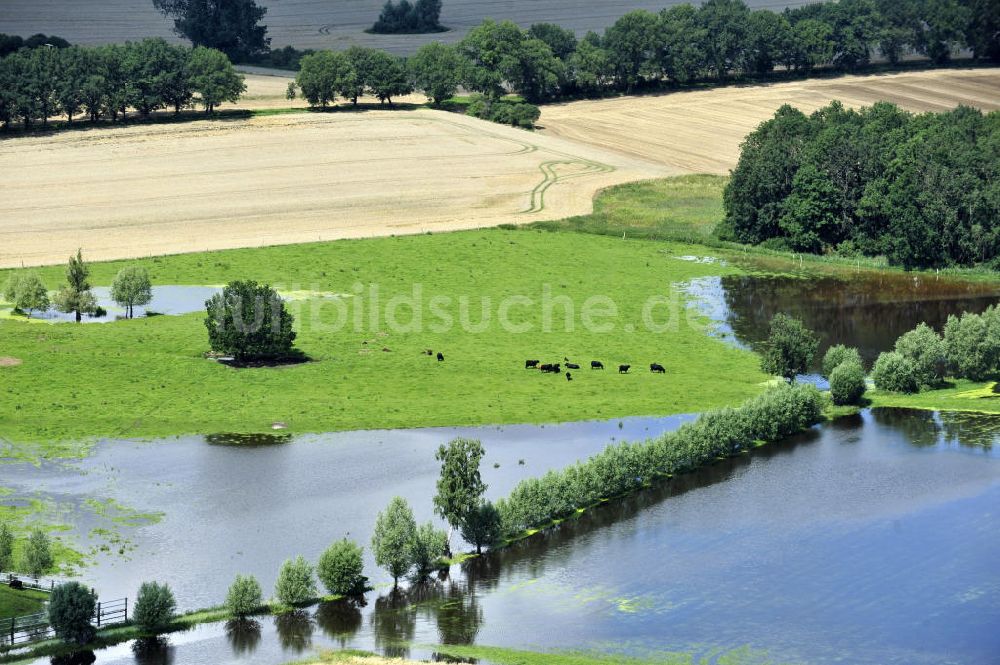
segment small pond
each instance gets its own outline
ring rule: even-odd
[[[287,618],[262,617],[256,630],[230,630],[218,623],[171,636],[160,646],[123,645],[97,654],[97,663],[274,664],[298,658],[317,647],[346,645],[394,655],[432,656],[421,644],[468,643],[539,649],[600,649],[635,655],[681,651],[712,662],[993,665],[1000,651],[1000,418],[897,410],[872,410],[828,424],[741,458],[729,460],[595,510],[544,535],[452,569],[449,578],[391,593],[384,572],[367,567],[377,587],[362,604],[330,603]],[[5,466],[3,482],[21,494],[41,493],[66,504],[107,495],[140,510],[167,509],[162,521],[128,532],[135,546],[130,562],[103,556],[83,575],[107,596],[130,594],[146,578],[170,582],[187,608],[217,603],[235,572],[253,572],[269,590],[281,560],[298,553],[314,559],[327,543],[346,534],[367,544],[376,512],[396,493],[410,499],[419,520],[430,519],[437,445],[456,435],[478,436],[488,449],[483,471],[493,497],[503,494],[521,477],[540,474],[604,447],[614,437],[639,438],[678,426],[684,417],[560,425],[346,433],[297,437],[252,445],[194,437],[148,443],[120,442],[99,445],[94,455],[78,465]]]
[[[219,287],[163,285],[152,287],[152,300],[148,305],[134,307],[134,317],[141,317],[150,312],[158,314],[175,315],[204,310],[205,301],[221,291]],[[106,310],[106,314],[102,316],[83,316],[82,323],[105,323],[115,321],[125,316],[125,310],[112,300],[109,287],[94,287],[92,290],[99,306]],[[75,322],[75,315],[61,312],[51,307],[47,312],[32,313],[32,318],[54,321]]]

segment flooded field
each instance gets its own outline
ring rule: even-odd
[[[205,310],[205,301],[221,291],[219,287],[165,285],[152,287],[152,300],[145,306],[135,305],[133,313],[134,317],[153,315],[175,315]],[[111,296],[109,287],[94,287],[92,291],[99,307],[105,310],[105,314],[98,316],[83,316],[82,323],[103,323],[112,322],[125,317],[125,310],[114,302]],[[47,311],[32,313],[32,318],[50,321],[67,322],[75,322],[75,315],[71,313],[63,313],[51,306]]]
[[[600,649],[640,655],[667,651],[691,653],[716,663],[724,654],[743,662],[994,664],[1000,651],[1000,568],[1000,512],[1000,418],[882,410],[835,422],[743,458],[730,460],[593,511],[543,536],[452,569],[450,577],[391,593],[384,572],[367,567],[377,586],[362,605],[328,604],[283,618],[263,617],[257,627],[204,626],[153,645],[123,645],[97,654],[98,663],[274,663],[294,659],[316,647],[349,645],[395,655],[432,656],[430,645],[473,643],[539,649]],[[129,593],[145,578],[170,582],[184,608],[215,604],[236,572],[254,572],[268,590],[283,558],[300,553],[314,559],[326,544],[346,533],[366,544],[375,514],[395,492],[408,497],[420,519],[428,519],[435,475],[434,447],[456,434],[481,437],[487,450],[484,472],[492,496],[504,494],[519,477],[538,474],[600,449],[614,437],[641,438],[678,425],[681,418],[553,426],[349,433],[258,443],[199,437],[144,444],[124,442],[104,445],[77,467],[5,468],[5,481],[18,491],[48,494],[63,502],[84,501],[91,492],[110,494],[140,509],[167,509],[162,521],[131,532],[135,547],[127,563],[103,556],[83,575],[108,597]]]
[[[858,348],[863,358],[871,364],[881,351],[890,350],[899,336],[924,322],[941,331],[949,315],[958,315],[965,311],[978,313],[1000,301],[1000,285],[994,283],[961,281],[931,276],[899,273],[861,273],[850,277],[817,277],[806,279],[792,276],[744,275],[702,278],[692,282],[687,289],[697,307],[716,323],[718,333],[740,345],[759,350],[759,345],[767,338],[771,317],[780,312],[798,318],[821,338],[814,365],[818,369],[826,349],[834,343]]]

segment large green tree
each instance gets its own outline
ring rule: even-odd
[[[9,278],[4,290],[4,299],[13,305],[14,309],[26,313],[30,317],[33,311],[43,311],[48,309],[50,303],[47,290],[37,273],[33,272],[13,273]]]
[[[72,581],[56,586],[52,591],[47,608],[49,623],[56,635],[65,642],[85,644],[92,640],[96,631],[91,623],[97,604],[96,593],[78,582]]]
[[[435,106],[439,106],[454,95],[459,85],[462,60],[455,48],[438,42],[432,42],[422,46],[407,62],[411,77],[417,88],[423,91]]]
[[[12,531],[6,522],[0,522],[0,572],[11,571],[14,567],[14,559],[13,548],[15,539]]]
[[[605,33],[603,45],[607,51],[617,79],[621,87],[630,91],[645,78],[652,74],[652,68],[655,58],[660,23],[656,14],[643,10],[637,10],[628,13],[619,18]]]
[[[779,312],[771,320],[770,331],[761,360],[761,368],[765,373],[781,376],[790,381],[794,382],[796,375],[807,372],[818,347],[818,340],[815,334],[809,330],[797,319]]]
[[[467,516],[477,509],[487,488],[481,477],[480,464],[485,452],[480,440],[461,438],[452,439],[447,445],[441,445],[435,455],[435,459],[441,463],[441,469],[437,484],[437,491],[433,501],[436,513],[454,527],[460,528]]]
[[[325,107],[334,102],[341,89],[345,87],[344,80],[349,77],[353,79],[356,75],[351,64],[343,54],[330,51],[319,51],[302,57],[296,80],[304,98],[313,106]]]
[[[198,94],[199,100],[207,113],[213,112],[218,105],[224,102],[236,102],[246,89],[244,76],[236,71],[226,54],[218,50],[198,46],[191,52],[187,67],[191,92]]]
[[[247,59],[269,50],[270,40],[266,35],[267,27],[260,24],[267,11],[267,7],[261,7],[253,0],[153,0],[153,5],[166,16],[173,17],[175,33],[188,39],[196,46],[202,46],[220,50],[235,60]]]
[[[37,578],[49,572],[54,567],[55,562],[52,550],[51,540],[45,532],[39,528],[35,528],[31,532],[21,554],[22,558],[21,565],[26,573]]]
[[[287,359],[294,355],[292,347],[296,334],[292,329],[293,317],[276,291],[267,285],[248,280],[232,282],[206,302],[207,314],[205,322],[213,352],[231,356],[237,362],[270,361]]]

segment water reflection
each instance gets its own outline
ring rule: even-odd
[[[275,616],[274,623],[282,648],[295,653],[302,653],[311,647],[314,627],[312,615],[308,610],[298,609]]]
[[[408,658],[410,654],[409,644],[414,639],[417,614],[417,609],[407,590],[396,587],[391,592],[376,599],[371,617],[371,626],[375,648],[388,658]],[[419,596],[421,585],[417,584],[413,590],[414,596]]]
[[[162,636],[137,639],[132,644],[132,650],[136,665],[173,665],[175,661],[175,651],[168,638]]]
[[[320,603],[316,610],[315,618],[317,623],[327,637],[333,640],[341,647],[346,646],[362,627],[363,623],[362,609],[368,604],[363,596],[357,598],[328,601]]]
[[[808,279],[788,276],[737,275],[696,279],[690,284],[688,291],[701,312],[717,323],[721,335],[734,337],[738,343],[755,348],[766,338],[771,318],[779,311],[799,318],[820,336],[820,346],[815,369],[829,345],[837,343],[857,347],[865,361],[872,362],[880,352],[890,349],[901,334],[924,322],[940,331],[949,316],[966,311],[979,313],[1000,301],[1000,287],[991,283],[960,281],[923,275],[861,273],[850,277],[816,277]]]
[[[875,421],[882,425],[893,428],[904,433],[909,443],[919,446],[935,446],[945,448],[981,449],[988,453],[1000,436],[1000,416],[957,412],[940,412],[912,409],[877,408],[870,411]]]
[[[64,654],[52,656],[50,661],[51,665],[90,665],[96,662],[97,657],[94,651],[87,650],[85,651],[80,651]]]
[[[229,620],[226,624],[226,635],[234,655],[239,656],[250,654],[256,650],[261,640],[261,625],[259,621],[253,619],[245,618]]]

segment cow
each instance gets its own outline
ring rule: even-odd
[[[630,368],[630,365],[626,364],[621,364],[618,368],[618,372],[621,374],[627,374]]]
[[[572,376],[570,372],[566,372],[565,374],[567,381],[572,381]]]
[[[569,369],[573,369],[576,370],[580,369],[580,365],[573,363],[566,363],[566,367]]]
[[[539,362],[539,360],[526,360],[525,363],[525,369],[538,368]]]
[[[444,355],[440,352],[439,351],[436,355],[437,361],[441,362],[444,361]]]
[[[425,349],[425,350],[423,353],[428,356],[433,356],[434,354],[433,350],[431,349]]]
[[[590,365],[592,370],[598,369],[603,370],[604,368],[602,362],[598,361],[594,360],[596,361],[591,361]]]
[[[561,372],[560,364],[546,364],[542,364],[540,367],[541,372],[546,373],[552,373],[557,374]]]
[[[650,363],[650,371],[653,373],[658,373],[665,374],[665,368],[661,364],[655,363]]]
[[[24,589],[24,584],[21,580],[16,578],[12,578],[9,582],[9,588],[13,589],[20,590]]]

